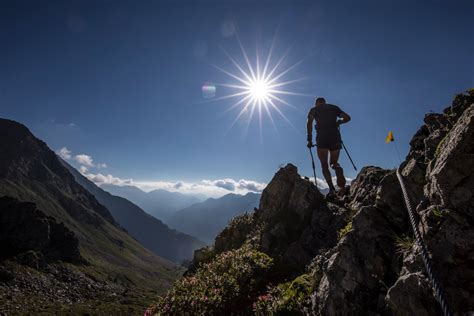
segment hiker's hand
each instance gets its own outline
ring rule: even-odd
[[[308,141],[307,146],[308,148],[312,148],[313,146],[312,141]]]

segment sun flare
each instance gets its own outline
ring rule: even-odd
[[[240,106],[239,113],[230,128],[240,119],[246,114],[248,118],[247,125],[247,129],[255,114],[257,113],[260,126],[260,133],[262,133],[263,115],[266,114],[270,120],[274,128],[276,129],[272,114],[273,110],[291,126],[294,127],[283,112],[281,108],[285,106],[295,108],[283,97],[284,95],[307,96],[307,95],[285,90],[286,86],[300,81],[306,78],[301,78],[290,80],[283,80],[286,75],[300,64],[302,60],[284,69],[282,65],[289,51],[288,49],[272,66],[272,58],[275,53],[274,51],[275,37],[274,37],[264,63],[261,63],[258,48],[255,57],[255,64],[251,63],[249,56],[243,46],[238,36],[236,35],[243,57],[244,63],[240,64],[228,53],[224,49],[224,52],[229,59],[234,68],[233,72],[216,65],[214,67],[234,80],[234,82],[226,83],[215,83],[215,86],[219,86],[231,89],[232,92],[223,96],[212,99],[219,100],[235,98],[237,100],[226,109],[226,113]]]
[[[248,87],[248,91],[251,96],[252,96],[253,100],[260,101],[264,101],[269,95],[269,88],[270,90],[268,83],[263,80],[255,80],[257,81],[252,81]]]

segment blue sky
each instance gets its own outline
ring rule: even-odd
[[[130,179],[146,188],[161,187],[179,190],[181,182],[211,195],[222,194],[231,189],[235,191],[268,182],[281,164],[293,162],[304,176],[312,174],[305,134],[306,115],[317,96],[323,96],[349,113],[354,120],[343,128],[343,138],[358,166],[373,165],[392,167],[399,163],[395,149],[383,141],[388,131],[393,129],[402,157],[407,153],[410,138],[420,125],[426,112],[443,110],[456,94],[474,86],[474,27],[472,20],[474,5],[471,1],[119,1],[2,1],[0,5],[0,116],[23,122],[53,149],[68,148],[73,165],[87,167],[87,174],[110,175],[108,179]],[[252,120],[246,133],[246,120],[240,120],[229,130],[241,108],[224,113],[237,99],[211,100],[203,97],[202,86],[207,83],[236,83],[233,79],[211,65],[238,73],[221,48],[240,62],[244,62],[237,40],[236,32],[254,63],[256,46],[264,57],[276,32],[273,63],[291,47],[279,71],[301,60],[300,64],[285,75],[286,80],[306,77],[304,81],[290,85],[285,89],[305,95],[285,95],[284,99],[295,107],[278,106],[295,129],[273,111],[276,131],[264,115],[261,138],[258,119]],[[215,99],[231,93],[233,89],[217,86]],[[341,160],[348,177],[356,176],[343,154]],[[86,159],[81,154],[93,158],[92,164]],[[213,185],[221,189],[212,192]]]

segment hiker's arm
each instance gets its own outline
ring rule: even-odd
[[[338,120],[339,125],[344,124],[350,121],[351,119],[351,118],[347,113],[343,112],[340,112],[342,113],[338,116],[342,119],[340,120]]]

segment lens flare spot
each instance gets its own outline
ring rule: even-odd
[[[202,93],[204,98],[206,99],[213,98],[216,94],[216,86],[211,84],[204,84],[202,87]]]

